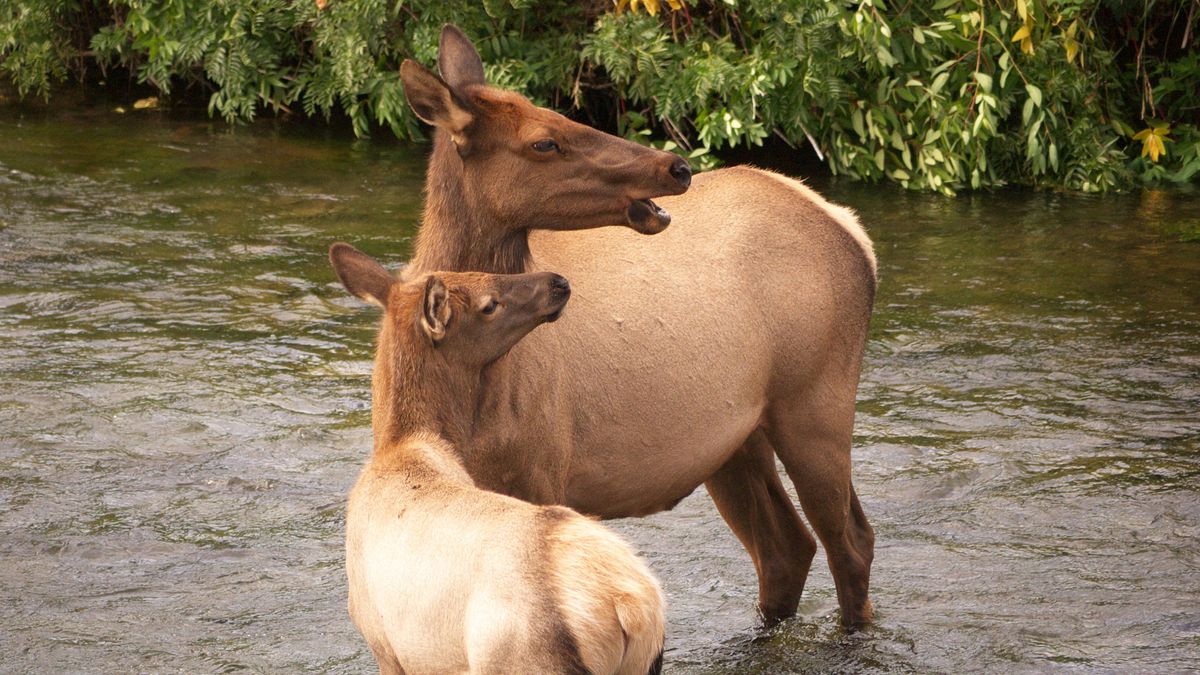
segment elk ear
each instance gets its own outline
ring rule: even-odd
[[[440,75],[453,91],[462,92],[464,87],[471,85],[481,85],[485,83],[483,66],[480,56],[470,40],[460,29],[451,24],[445,24],[439,41],[438,64]]]
[[[475,119],[472,114],[460,101],[445,81],[437,75],[423,66],[411,60],[405,60],[401,66],[401,78],[406,98],[417,117],[429,124],[446,130],[458,146],[463,146],[466,140],[465,131]]]
[[[329,251],[329,258],[336,274],[348,292],[365,301],[386,308],[388,294],[391,288],[396,282],[394,278],[385,268],[372,258],[348,244],[339,242],[332,245]]]
[[[447,289],[441,279],[434,275],[430,275],[425,283],[422,307],[421,328],[435,345],[446,335],[446,328],[452,313]]]

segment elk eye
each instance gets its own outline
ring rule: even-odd
[[[559,146],[553,139],[544,139],[533,143],[532,147],[539,152],[543,152],[559,151]]]
[[[497,300],[493,299],[488,302],[488,304],[482,308],[481,312],[486,315],[492,315],[496,310],[498,306]]]

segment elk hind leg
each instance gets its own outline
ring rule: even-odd
[[[816,542],[804,525],[782,483],[775,465],[773,449],[760,428],[752,434],[738,451],[705,484],[721,515],[753,559],[759,582],[759,610],[765,624],[769,626],[795,614],[816,549]]]
[[[830,397],[821,397],[820,403],[813,402],[782,406],[768,413],[768,437],[794,484],[805,516],[827,552],[828,563],[835,582],[844,627],[854,630],[871,621],[873,612],[868,593],[874,546],[874,533],[864,514],[851,480],[851,450],[854,400],[852,396],[840,406],[830,406]]]

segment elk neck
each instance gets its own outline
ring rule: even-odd
[[[443,271],[475,271],[506,274],[526,272],[530,255],[527,229],[504,222],[489,211],[484,196],[469,188],[465,180],[465,165],[447,131],[436,129],[426,180],[426,201],[412,265],[416,272]]]
[[[425,342],[414,349],[399,345],[394,336],[381,334],[372,379],[372,426],[376,453],[403,446],[404,441],[418,435],[434,435],[442,438],[455,448],[464,448],[474,432],[476,411],[480,408],[481,372],[453,366],[432,346]],[[425,335],[410,336],[425,341]]]

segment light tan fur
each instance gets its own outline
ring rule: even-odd
[[[637,516],[667,509],[704,483],[722,515],[747,549],[759,575],[759,607],[767,623],[794,614],[817,546],[783,486],[773,460],[778,457],[797,490],[803,511],[827,552],[845,625],[853,628],[871,620],[868,586],[875,538],[851,482],[851,450],[856,389],[876,287],[876,263],[870,240],[850,210],[831,204],[798,181],[751,167],[726,168],[691,178],[674,157],[601,133],[483,83],[480,59],[462,32],[446,27],[439,54],[439,71],[456,94],[448,103],[470,111],[473,123],[453,142],[444,128],[437,128],[427,184],[428,199],[412,267],[414,274],[439,268],[510,273],[553,268],[569,275],[576,290],[572,312],[551,330],[539,331],[486,370],[481,395],[483,420],[463,442],[466,468],[480,486],[541,503],[561,503],[601,517]],[[422,96],[442,80],[420,67],[410,67],[403,83],[413,105],[438,106],[443,98]],[[638,206],[653,197],[672,217]],[[559,150],[541,153],[549,139]]]
[[[664,623],[663,603],[648,601],[661,595],[660,589],[644,564],[618,536],[588,519],[573,516],[550,536],[552,571],[558,591],[557,600],[569,625],[576,636],[583,660],[593,673],[611,672],[644,675],[662,652]]]
[[[783,183],[790,188],[797,191],[807,199],[821,208],[836,222],[851,235],[862,249],[865,256],[869,263],[873,275],[877,273],[877,263],[873,243],[858,219],[857,214],[850,208],[830,202],[799,180],[773,172],[761,170],[767,175]]]
[[[374,653],[382,673],[614,673],[646,675],[661,652],[664,633],[663,599],[656,580],[629,547],[603,526],[563,507],[539,506],[477,488],[464,469],[453,438],[470,433],[476,414],[473,392],[482,369],[539,324],[557,317],[567,299],[548,273],[505,277],[477,274],[438,274],[404,283],[392,281],[385,270],[348,246],[336,244],[330,255],[342,281],[353,294],[385,307],[373,380],[375,450],[348,498],[346,551],[350,615]],[[481,310],[493,300],[499,306],[486,317]]]

